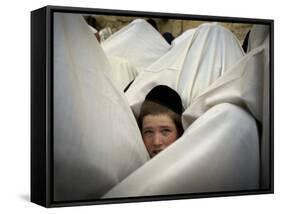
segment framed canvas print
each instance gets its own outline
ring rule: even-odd
[[[31,12],[31,201],[46,207],[167,200],[221,196],[228,196],[273,193],[273,26],[273,20],[231,17],[200,16],[196,15],[68,7],[48,6]]]

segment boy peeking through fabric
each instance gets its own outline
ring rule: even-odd
[[[181,99],[177,92],[167,86],[160,85],[153,88],[147,95],[141,107],[140,114],[138,122],[144,143],[149,153],[150,157],[153,157],[160,152],[176,141],[183,133],[183,129],[181,121],[181,116],[183,109]]]

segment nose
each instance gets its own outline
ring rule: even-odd
[[[153,143],[154,147],[159,148],[163,145],[163,141],[161,137],[157,132],[154,136],[153,141]]]

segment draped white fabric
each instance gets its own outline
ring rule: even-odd
[[[263,101],[264,97],[262,96],[264,87],[265,62],[265,58],[268,54],[267,51],[268,43],[266,43],[253,50],[232,66],[227,73],[219,78],[194,100],[184,113],[184,118],[183,120],[186,125],[190,124],[207,110],[220,103],[233,103],[246,109],[253,114],[256,119],[262,122],[263,112]],[[266,74],[268,76],[268,70]]]
[[[112,68],[110,72],[108,72],[108,74],[112,82],[116,87],[118,89],[121,91],[125,91],[124,90],[128,84],[136,78],[137,74],[137,70],[135,66],[129,61],[125,58],[121,58],[116,56],[110,56],[112,57],[108,57],[108,59]]]
[[[256,48],[264,43],[267,37],[268,35],[269,37],[269,26],[267,25],[259,25],[257,24],[253,26],[250,32],[248,45],[247,49],[247,53],[255,48]]]
[[[113,85],[105,73],[111,69],[107,59],[94,36],[80,15],[60,14],[55,14],[54,19],[54,191],[54,200],[85,200],[99,197],[130,174],[134,170],[146,162],[149,158],[141,138],[136,121],[125,98]]]
[[[245,55],[234,35],[228,30],[215,23],[208,23],[186,32],[176,39],[171,46],[149,24],[142,20],[136,20],[113,35],[100,46],[80,15],[67,14],[55,14],[54,23],[54,175],[55,200],[72,200],[153,195],[158,195],[255,189],[259,188],[260,175],[259,134],[256,122],[268,124],[268,102],[260,94],[268,95],[268,91],[264,91],[269,70],[268,40]],[[185,129],[184,134],[173,144],[150,161],[142,141],[140,133],[133,114],[138,115],[140,105],[148,91],[158,84],[168,85],[180,94],[185,108],[182,119]],[[121,91],[127,83],[136,78],[125,95]],[[265,143],[269,133],[264,129],[262,133]],[[261,159],[267,161],[268,155],[261,152]],[[261,148],[268,149],[267,144],[263,143]]]
[[[105,195],[104,198],[110,198],[142,196],[190,193],[210,192],[221,191],[229,191],[257,189],[259,184],[259,153],[258,133],[254,119],[247,113],[239,107],[225,103],[216,106],[208,111],[192,124],[185,132],[183,136],[174,143],[136,171]]]
[[[170,46],[161,35],[161,34],[154,29],[150,24],[145,21],[141,19],[136,19],[128,25],[124,27],[120,30],[108,38],[107,40],[103,41],[101,45],[103,49],[107,56],[115,56],[127,59],[134,66],[138,69],[144,68],[148,66],[164,54],[169,50]]]
[[[138,115],[141,103],[142,103],[146,94],[155,86],[161,84],[168,85],[179,93],[182,99],[184,107],[188,107],[192,101],[208,87],[212,83],[219,77],[228,71],[233,64],[243,57],[243,51],[234,35],[228,30],[215,23],[207,23],[198,27],[197,29],[186,32],[176,40],[173,47],[163,56],[147,68],[140,74],[138,76],[127,92],[126,95],[133,110],[136,116]]]

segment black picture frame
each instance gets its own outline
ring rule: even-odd
[[[129,11],[102,9],[54,6],[47,6],[31,12],[31,202],[47,207],[75,206],[82,205],[107,204],[120,203],[183,199],[232,196],[242,195],[265,194],[274,193],[274,84],[274,20],[232,17],[208,16],[185,14],[178,14],[135,11]],[[126,16],[177,19],[203,21],[256,24],[261,24],[269,26],[270,36],[269,91],[269,140],[266,158],[266,184],[255,190],[206,192],[168,195],[154,196],[144,196],[106,199],[54,201],[54,148],[53,141],[54,129],[53,125],[54,121],[54,77],[53,73],[54,55],[54,32],[53,28],[54,22],[54,13],[93,14],[97,14],[107,16],[113,15],[118,16]]]

